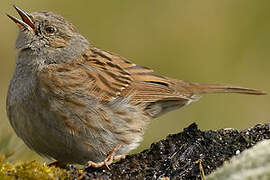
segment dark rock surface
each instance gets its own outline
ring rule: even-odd
[[[152,144],[150,148],[140,153],[127,156],[126,158],[109,166],[110,170],[105,167],[96,169],[91,167],[83,169],[83,171],[79,171],[73,167],[69,167],[73,174],[73,179],[144,179],[156,179],[168,177],[171,179],[186,179],[190,180],[195,179],[201,179],[201,175],[199,167],[200,163],[202,165],[205,175],[209,174],[224,163],[224,161],[228,160],[233,156],[251,147],[263,139],[270,139],[270,124],[265,124],[257,125],[251,128],[241,131],[233,129],[223,129],[215,131],[200,131],[195,123],[190,125],[190,126],[184,129],[184,131],[177,134],[170,135],[164,140]]]

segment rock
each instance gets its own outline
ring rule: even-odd
[[[269,180],[270,178],[270,140],[265,140],[261,142],[260,142],[253,147],[249,149],[246,150],[238,156],[233,157],[230,161],[225,163],[222,167],[218,169],[207,177],[207,180],[229,180],[227,179],[234,180]]]

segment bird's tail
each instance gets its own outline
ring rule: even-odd
[[[190,84],[186,86],[187,89],[194,94],[199,94],[218,93],[238,93],[242,94],[259,95],[265,95],[266,93],[266,92],[259,90],[250,88],[246,88],[237,86],[229,85],[211,84],[192,83],[188,83]]]

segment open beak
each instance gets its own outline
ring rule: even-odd
[[[14,5],[13,6],[16,10],[20,16],[22,20],[20,20],[8,14],[7,15],[10,19],[14,21],[19,27],[21,29],[35,30],[35,27],[33,22],[29,14],[18,7]]]

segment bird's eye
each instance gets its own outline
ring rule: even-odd
[[[45,31],[50,34],[53,34],[56,30],[56,28],[51,26],[49,26],[45,28]]]

